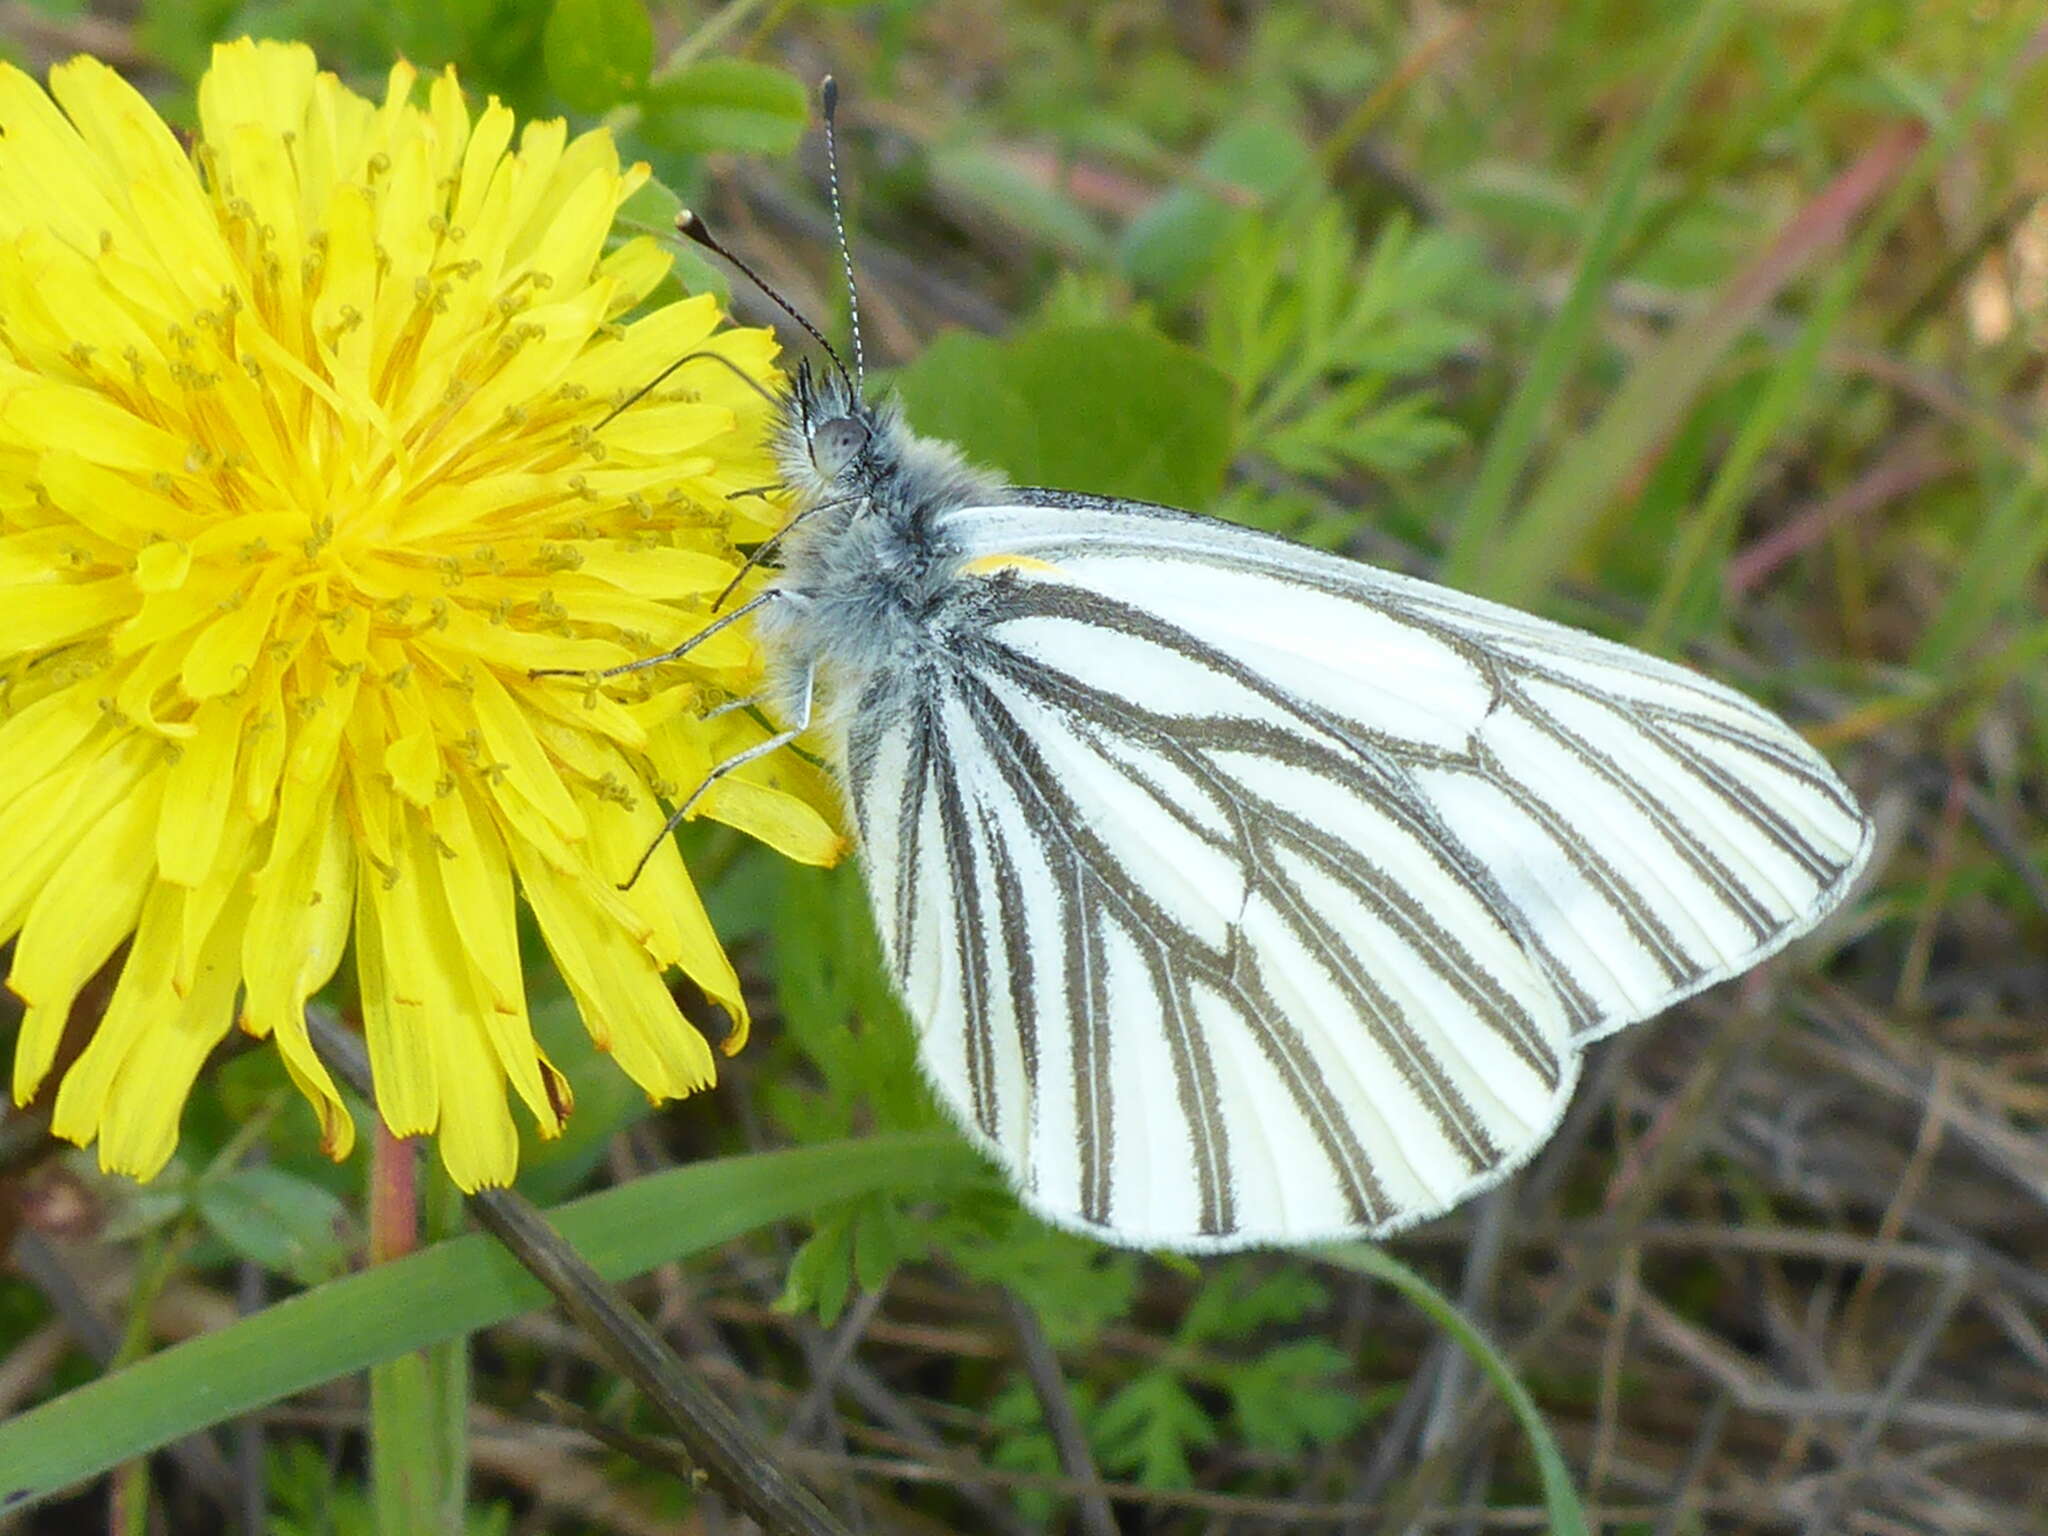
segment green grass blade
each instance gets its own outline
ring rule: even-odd
[[[2012,70],[2020,65],[2032,29],[2015,25],[1980,82],[1956,108],[1927,124],[1900,124],[1830,190],[1841,188],[1858,171],[1874,186],[1891,180],[1891,191],[1863,227],[1846,255],[1832,267],[1792,346],[1780,358],[1757,401],[1744,420],[1699,509],[1686,527],[1639,643],[1655,647],[1668,643],[1690,599],[1698,599],[1707,580],[1718,578],[1735,523],[1767,453],[1815,396],[1823,352],[1848,314],[1851,302],[1900,221],[1913,209],[1938,168],[1956,151],[1966,133],[2009,96]],[[2008,568],[2015,548],[2004,536],[1987,579]],[[1936,624],[1956,613],[1956,599],[1968,583],[1959,581]],[[1986,596],[1980,591],[1970,594],[1974,603]]]
[[[372,1500],[380,1536],[429,1536],[441,1529],[439,1517],[445,1479],[438,1438],[430,1432],[436,1388],[433,1359],[425,1352],[409,1352],[395,1359],[379,1362],[370,1368],[369,1423]]]
[[[1567,448],[1532,493],[1504,542],[1498,565],[1485,582],[1490,596],[1527,606],[1547,588],[1599,524],[1619,482],[1673,433],[1697,402],[1703,384],[1768,303],[1816,259],[1841,244],[1857,214],[1904,170],[1925,137],[1915,124],[1876,144],[1794,217],[1759,255],[1731,278],[1707,308],[1674,329],[1642,358],[1588,433]],[[1832,312],[1821,310],[1803,342],[1815,352],[1833,328]],[[1836,284],[1843,303],[1854,291],[1854,284]],[[1776,420],[1753,411],[1751,421]]]
[[[187,1341],[13,1418],[0,1428],[0,1511],[17,1510],[149,1450],[328,1380],[485,1327],[549,1303],[547,1292],[490,1238],[470,1234],[302,1293],[226,1329]],[[874,1190],[925,1191],[958,1186],[981,1176],[982,1162],[957,1136],[927,1133],[806,1147],[683,1167],[570,1203],[550,1213],[564,1234],[609,1280],[627,1278],[760,1226]]]
[[[1621,151],[1587,238],[1573,282],[1489,440],[1471,491],[1459,515],[1445,566],[1445,578],[1455,585],[1495,595],[1501,565],[1492,559],[1509,503],[1544,421],[1592,331],[1616,258],[1630,232],[1647,172],[1672,131],[1702,69],[1714,54],[1736,10],[1732,0],[1711,0],[1699,10],[1677,61]]]
[[[1939,607],[1913,649],[1912,664],[1923,673],[1937,675],[1950,672],[1984,635],[2012,611],[2048,553],[2048,512],[2044,512],[2044,493],[2048,493],[2048,458],[2037,456],[2020,479],[1988,510]]]
[[[1320,1260],[1387,1284],[1399,1291],[1443,1329],[1490,1378],[1528,1438],[1538,1472],[1552,1536],[1588,1536],[1585,1515],[1560,1448],[1544,1420],[1540,1410],[1507,1361],[1473,1323],[1431,1283],[1381,1249],[1367,1243],[1312,1250]]]
[[[1849,253],[1834,268],[1793,343],[1779,359],[1716,472],[1698,511],[1688,520],[1667,568],[1666,579],[1637,643],[1656,648],[1667,644],[1689,599],[1699,600],[1706,583],[1718,574],[1736,518],[1769,451],[1810,398],[1817,380],[1823,348],[1833,337],[1883,240],[1923,188],[1925,180],[1951,147],[1947,137],[1929,139],[1910,124],[1868,154],[1858,168],[1880,159],[1898,161],[1903,174],[1884,204],[1864,228]]]

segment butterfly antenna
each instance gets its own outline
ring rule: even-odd
[[[676,228],[681,235],[704,247],[740,271],[767,297],[801,327],[822,348],[851,392],[858,398],[860,391],[840,355],[817,327],[800,312],[756,271],[717,240],[693,211],[683,210],[676,217]]]
[[[830,204],[843,270],[848,302],[850,330],[856,381],[864,385],[864,359],[853,264],[843,209],[836,143],[836,117],[838,90],[834,77],[827,75],[822,80],[820,90],[827,161]]]

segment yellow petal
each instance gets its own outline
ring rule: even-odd
[[[385,873],[360,862],[356,880],[356,957],[366,1042],[370,1057],[378,1110],[393,1133],[403,1136],[431,1132],[439,1117],[439,1086],[433,1063],[431,1039],[417,1029],[426,1000],[418,995],[396,1000],[385,948],[389,923],[377,898]]]
[[[464,151],[459,181],[451,211],[453,226],[463,231],[465,246],[482,243],[471,240],[475,225],[487,191],[498,172],[501,158],[509,145],[516,125],[514,114],[493,98],[472,126]]]
[[[171,979],[172,990],[182,997],[199,983],[199,972],[204,963],[205,948],[222,912],[239,903],[245,905],[248,892],[248,857],[255,830],[249,822],[237,816],[229,816],[221,832],[212,868],[200,882],[188,887],[180,917],[178,952]]]
[[[713,1057],[702,1035],[682,1017],[648,952],[592,909],[587,892],[567,883],[515,839],[511,846],[523,887],[549,948],[595,1042],[656,1100],[678,1097],[708,1086],[716,1079]]]
[[[156,1016],[180,1006],[171,988],[171,974],[175,968],[184,890],[158,881],[149,885],[116,991],[84,1051],[64,1075],[53,1110],[52,1127],[56,1134],[84,1145],[97,1133],[106,1093],[130,1046],[154,1024]]]
[[[438,1149],[452,1180],[466,1192],[509,1184],[516,1170],[518,1144],[496,1059],[479,1019],[467,1014],[445,1020],[431,1035],[442,1094]]]
[[[251,912],[243,936],[242,970],[245,981],[244,1027],[252,1034],[274,1037],[293,1080],[314,1107],[321,1125],[323,1145],[332,1157],[345,1157],[354,1140],[354,1125],[326,1069],[313,1050],[304,1021],[305,1003],[338,968],[352,920],[354,860],[340,803],[330,799],[328,816],[320,831],[281,858],[272,859],[253,881]]]
[[[212,699],[244,685],[253,673],[260,650],[270,636],[279,602],[292,574],[281,566],[273,566],[257,576],[246,592],[237,591],[227,612],[208,618],[195,636],[179,672],[187,695],[198,700]]]
[[[493,673],[485,669],[475,672],[471,699],[485,744],[496,765],[501,765],[507,781],[567,837],[579,838],[588,832],[585,818],[535,734],[531,724]]]
[[[87,458],[107,468],[176,476],[188,470],[189,445],[95,392],[60,383],[16,380],[0,386],[0,432],[41,442],[49,447]]]
[[[572,546],[580,557],[577,575],[604,581],[620,589],[645,596],[667,599],[717,595],[732,581],[735,567],[732,558],[698,550],[675,548],[627,549],[611,544],[592,543]]]
[[[51,502],[67,518],[93,531],[111,543],[138,548],[152,536],[188,543],[205,525],[175,498],[129,474],[95,462],[80,452],[50,448],[41,455],[37,476]]]
[[[600,265],[600,271],[615,285],[610,312],[619,313],[636,306],[667,277],[673,266],[673,258],[654,238],[642,235],[628,240],[606,255]]]
[[[705,293],[673,303],[628,323],[621,334],[592,348],[581,357],[568,374],[568,380],[589,390],[638,378],[644,383],[681,358],[701,350],[722,350],[734,333],[726,333],[716,344],[707,344],[720,315],[716,297]],[[727,372],[720,363],[689,364],[687,379],[677,378],[674,382],[695,384],[701,376]]]
[[[142,227],[151,230],[161,243],[166,269],[186,272],[197,294],[203,297],[215,294],[236,275],[216,241],[209,252],[211,262],[196,260],[177,232],[211,231],[215,224],[184,151],[144,97],[104,63],[80,56],[51,70],[50,91],[102,162],[129,191]],[[177,228],[169,228],[158,219],[167,217]]]
[[[193,720],[194,730],[164,776],[162,813],[157,822],[155,844],[156,862],[163,878],[188,886],[197,885],[212,872],[233,797],[237,748],[241,732],[241,709],[229,704],[209,704],[202,707]]]
[[[508,1014],[523,1010],[523,980],[516,930],[511,872],[501,833],[480,804],[473,803],[468,792],[459,786],[456,792],[435,800],[432,827],[446,850],[439,867],[449,912],[462,946],[478,972],[493,1010]]]
[[[68,851],[30,903],[16,946],[8,986],[27,1003],[49,1008],[67,1007],[77,991],[106,960],[132,928],[155,873],[152,841],[165,775],[161,771],[148,776],[88,824],[71,830]]]
[[[228,1029],[239,976],[236,955],[247,906],[247,893],[239,893],[221,912],[201,952],[193,983],[183,996],[161,992],[150,995],[129,981],[149,974],[149,967],[131,962],[94,1040],[65,1080],[52,1114],[53,1131],[76,1140],[93,1094],[87,1059],[103,1042],[130,1041],[101,1098],[97,1127],[101,1167],[145,1180],[160,1171],[175,1149],[181,1111],[197,1072]],[[131,1013],[140,1023],[131,1033],[127,1023]]]
[[[733,1029],[720,1047],[731,1055],[745,1043],[749,1019],[737,974],[726,956],[672,838],[664,834],[662,809],[649,792],[636,795],[630,809],[608,801],[593,810],[593,840],[601,869],[623,882],[652,847],[653,851],[634,883],[622,892],[623,899],[640,916],[648,936],[644,944],[659,963],[678,966],[713,1001],[722,1007],[733,1021]],[[621,777],[627,772],[622,761],[618,770]]]
[[[163,758],[161,745],[130,734],[112,741],[103,750],[83,752],[73,772],[48,775],[0,805],[0,936],[13,936],[32,902],[76,845],[78,828],[98,825],[113,808],[124,803],[144,778],[161,771]]]
[[[829,778],[788,750],[755,761],[719,780],[705,795],[696,814],[739,828],[798,862],[823,866],[833,865],[849,850],[848,840],[818,808],[837,801]],[[674,719],[649,734],[648,756],[679,796],[686,796],[706,780],[714,765],[765,739],[765,728],[737,711],[709,724],[690,718]]]
[[[292,668],[298,712],[301,716],[285,765],[287,778],[304,783],[323,783],[331,777],[354,705],[359,679],[353,672],[336,677],[321,657],[303,655]]]
[[[242,779],[244,812],[254,822],[267,821],[276,805],[275,797],[288,744],[279,670],[266,668],[255,689],[255,703],[246,721]]]
[[[61,767],[75,767],[99,755],[87,747],[88,738],[102,732],[108,720],[92,687],[74,685],[43,697],[0,720],[0,764],[6,764],[6,776],[0,779],[0,806]]]
[[[610,228],[612,212],[617,200],[618,176],[600,172],[583,177],[553,208],[544,226],[539,243],[528,258],[528,268],[542,280],[543,291],[584,283],[595,265]]]
[[[129,616],[138,606],[134,584],[127,576],[82,582],[44,582],[0,589],[0,655],[20,655],[53,649],[103,630]]]
[[[258,124],[280,137],[299,131],[310,104],[317,67],[313,51],[302,44],[244,38],[214,44],[208,70],[202,75],[197,95],[202,136],[211,144],[226,138],[233,126],[246,122]]]
[[[189,547],[181,543],[164,540],[144,547],[136,557],[134,575],[135,585],[145,593],[173,591],[182,586],[190,572],[191,554]]]
[[[7,124],[4,153],[0,153],[0,184],[13,194],[6,224],[12,229],[32,220],[78,248],[90,249],[103,229],[127,229],[132,227],[117,205],[119,179],[102,160],[89,152],[75,130],[36,82],[10,64],[0,67],[0,122]]]

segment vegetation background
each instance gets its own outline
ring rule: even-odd
[[[1393,1243],[1380,1279],[1301,1253],[1182,1262],[1116,1252],[1039,1227],[943,1131],[875,963],[855,871],[803,871],[719,831],[688,829],[688,852],[759,1006],[755,1040],[717,1091],[658,1113],[586,1046],[559,985],[536,975],[536,1016],[580,1106],[564,1140],[530,1147],[523,1189],[545,1203],[604,1188],[577,1237],[854,1530],[1964,1532],[2048,1531],[2048,588],[2048,462],[2041,449],[2048,284],[2048,11],[2001,0],[1526,0],[1511,7],[1339,0],[1267,4],[732,0],[718,8],[627,0],[18,1],[0,8],[0,46],[33,70],[82,49],[117,63],[183,122],[211,41],[247,33],[301,39],[370,92],[399,52],[531,113],[607,121],[673,193],[639,205],[651,228],[686,202],[828,330],[844,319],[811,86],[836,73],[867,341],[920,424],[1023,479],[1194,505],[1517,602],[1704,664],[1789,714],[1833,754],[1881,823],[1873,877],[1845,915],[1780,962],[1600,1047],[1557,1142],[1505,1191]],[[98,1177],[18,1111],[0,1129],[12,1266],[0,1281],[0,1408],[53,1404],[0,1428],[0,1462],[92,1480],[0,1524],[13,1530],[636,1532],[741,1529],[717,1499],[596,1439],[537,1395],[646,1430],[614,1377],[480,1239],[350,1277],[224,1332],[237,1316],[360,1268],[363,1169],[328,1166],[272,1052],[224,1059],[195,1096],[178,1164],[146,1191]],[[1509,1418],[1458,1330],[1487,1333],[1540,1415]],[[124,1390],[66,1391],[194,1335],[130,1370]],[[692,285],[728,279],[685,254]],[[741,316],[776,318],[740,286]]]

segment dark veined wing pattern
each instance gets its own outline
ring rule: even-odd
[[[1582,1045],[1754,964],[1812,925],[1847,889],[1868,850],[1868,828],[1850,793],[1790,728],[1730,689],[1645,654],[1479,600],[1186,513],[1065,493],[1017,491],[1008,504],[948,512],[935,532],[974,562],[946,616],[947,661],[912,690],[885,679],[847,717],[845,767],[881,936],[937,1090],[1046,1216],[1130,1243],[1209,1248],[1391,1230],[1439,1212],[1503,1177],[1545,1141],[1570,1092]]]

